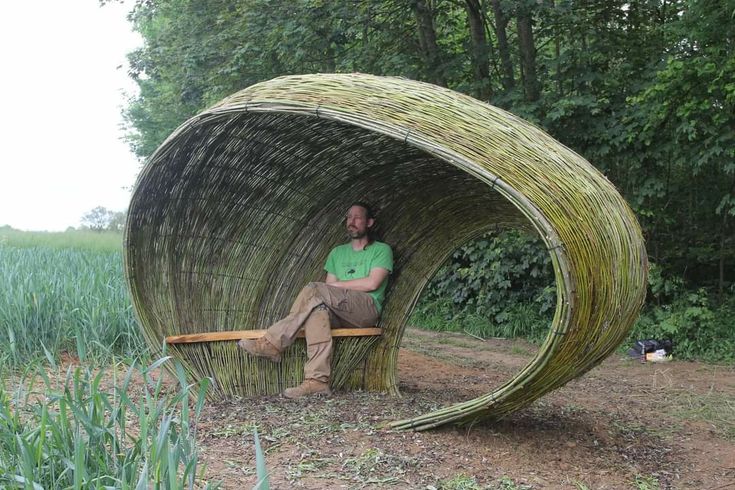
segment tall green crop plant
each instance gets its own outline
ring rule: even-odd
[[[22,380],[16,397],[12,400],[4,388],[0,388],[0,488],[138,488],[171,489],[192,488],[199,484],[195,423],[201,412],[209,383],[207,379],[196,385],[180,384],[177,392],[167,393],[162,389],[163,367],[170,359],[164,358],[148,367],[131,366],[120,384],[115,379],[113,389],[102,388],[108,376],[104,370],[94,373],[87,369],[78,368],[67,371],[63,386],[57,388],[43,370],[33,370],[33,376]],[[32,392],[38,377],[43,380],[41,393]],[[142,382],[141,394],[131,381],[137,378]],[[154,378],[153,373],[160,370]]]
[[[256,427],[253,434],[254,436],[254,443],[256,458],[256,470],[258,481],[255,488],[259,490],[269,490],[270,487],[268,474],[265,462],[265,456],[261,446],[257,429]]]
[[[42,356],[52,359],[55,354],[65,351],[74,352],[81,358],[102,361],[109,358],[111,354],[133,354],[141,352],[143,345],[134,317],[122,270],[122,260],[120,251],[98,251],[78,249],[44,248],[17,248],[0,245],[0,309],[0,355],[13,366],[22,366],[32,359]]]

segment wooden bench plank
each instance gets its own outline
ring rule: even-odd
[[[255,339],[263,336],[266,330],[242,330],[238,331],[212,332],[169,336],[165,339],[167,344],[193,343],[202,342],[227,341],[246,339]],[[378,336],[382,334],[382,328],[371,327],[369,328],[339,328],[331,330],[332,337],[371,336]],[[302,329],[297,335],[299,337],[304,337],[304,333]]]

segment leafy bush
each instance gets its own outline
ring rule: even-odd
[[[522,337],[538,339],[545,335],[554,310],[556,297],[550,256],[539,238],[519,231],[493,231],[459,248],[440,269],[426,288],[412,318],[412,323],[426,328],[438,330],[463,330],[482,337]]]
[[[462,331],[481,337],[521,337],[534,341],[542,340],[547,333],[555,304],[555,288],[549,255],[539,239],[517,231],[509,231],[504,233],[492,232],[458,249],[440,269],[424,291],[411,319],[412,324],[431,330]],[[656,264],[650,264],[648,302],[625,345],[642,338],[670,339],[674,342],[676,357],[680,359],[701,359],[709,361],[735,361],[735,296],[733,288],[722,298],[716,298],[712,291],[704,288],[690,290],[683,278],[668,274]]]
[[[651,282],[651,301],[644,309],[629,337],[630,343],[637,339],[651,338],[660,339],[671,339],[674,343],[675,356],[680,359],[692,359],[696,358],[711,361],[734,361],[735,355],[735,298],[731,295],[718,304],[711,293],[702,288],[695,291],[688,291],[682,288],[666,288],[658,287],[660,283],[679,284],[683,282],[675,280],[662,280],[654,267]]]

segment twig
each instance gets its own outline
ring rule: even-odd
[[[462,331],[465,333],[465,334],[477,339],[484,342],[486,339],[479,336],[473,334],[469,332],[466,329]]]

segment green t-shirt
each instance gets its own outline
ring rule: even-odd
[[[336,276],[338,280],[343,281],[367,277],[373,268],[382,268],[392,272],[393,268],[393,258],[392,251],[389,245],[376,241],[369,245],[364,250],[355,251],[350,243],[335,247],[330,253],[325,264],[325,270],[332,275]],[[378,312],[381,312],[388,281],[387,276],[377,289],[369,293],[372,297]]]

